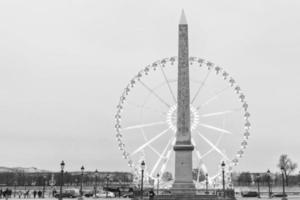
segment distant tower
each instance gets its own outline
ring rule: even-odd
[[[188,32],[188,27],[184,11],[182,11],[179,26],[179,36],[178,59],[178,75],[177,108],[177,125],[176,142],[174,146],[175,156],[175,179],[174,183],[172,187],[172,192],[175,194],[188,194],[195,195],[195,186],[193,182],[192,173],[192,154],[194,147],[191,142],[190,119],[190,98],[189,75],[189,65]]]

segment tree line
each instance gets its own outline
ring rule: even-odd
[[[239,186],[247,186],[255,184],[258,182],[262,185],[268,185],[269,183],[273,185],[282,185],[284,179],[286,185],[289,186],[300,185],[300,172],[297,174],[294,173],[298,166],[297,163],[293,162],[288,156],[287,154],[282,154],[279,158],[279,160],[277,165],[278,171],[277,172],[268,174],[267,171],[263,173],[253,173],[249,172],[235,173],[232,174],[232,180],[234,185]]]
[[[0,185],[5,186],[50,186],[48,185],[59,186],[61,183],[61,173],[57,172],[56,173],[48,172],[37,173],[15,172],[0,172]],[[97,179],[97,184],[105,184],[109,182],[127,183],[132,182],[133,178],[133,174],[126,172],[98,172],[97,176],[95,172],[85,172],[82,177],[80,172],[64,172],[63,181],[64,185],[81,185],[81,178],[84,185],[94,185]]]
[[[261,186],[268,186],[269,183],[274,186],[281,186],[282,184],[282,174],[277,172],[278,173],[272,173],[270,176],[266,174],[261,173],[241,172],[243,173],[236,174],[232,176],[232,181],[235,187],[236,186],[248,186],[256,184],[259,182]],[[289,175],[288,184],[288,185],[292,186],[299,185],[300,183],[300,175]],[[259,174],[259,179],[258,177]],[[286,184],[286,179],[285,182]]]
[[[233,173],[231,174],[231,178],[233,185],[238,186],[247,186],[255,184],[258,182],[262,185],[268,185],[269,183],[273,185],[282,185],[282,174],[284,175],[285,185],[300,185],[300,174],[294,174],[295,170],[296,170],[298,165],[289,158],[287,154],[284,154],[280,156],[277,166],[280,172],[271,173],[269,176],[266,172],[260,173],[253,173],[249,172]],[[55,173],[51,172],[27,173],[23,171],[19,171],[15,172],[0,172],[0,185],[4,186],[47,186],[51,185],[58,186],[61,184],[61,175],[60,171]],[[133,174],[126,172],[98,172],[98,175],[94,172],[84,172],[82,181],[84,185],[92,185],[96,182],[96,175],[98,184],[105,184],[108,182],[129,183],[133,182]],[[81,185],[81,172],[64,172],[63,181],[65,185]],[[198,181],[204,181],[206,177],[204,172],[200,169],[193,169],[193,180]],[[161,177],[163,181],[169,181],[173,179],[172,172],[165,172]]]

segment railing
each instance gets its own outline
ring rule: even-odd
[[[207,189],[209,190],[203,189],[196,189],[196,195],[209,195],[224,196],[223,190],[221,189]],[[235,197],[235,193],[234,189],[226,189],[225,192],[225,196],[228,197]],[[171,191],[167,189],[160,189],[158,194],[161,195],[171,195]],[[155,193],[157,193],[157,190],[154,190]],[[138,191],[137,193],[139,193]]]

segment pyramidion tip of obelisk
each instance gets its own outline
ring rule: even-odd
[[[181,15],[180,19],[179,24],[187,24],[187,22],[184,10],[182,9]]]

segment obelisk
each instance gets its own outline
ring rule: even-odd
[[[174,146],[175,156],[175,180],[172,187],[172,194],[195,194],[195,186],[193,182],[192,173],[192,154],[194,147],[191,142],[190,119],[190,98],[189,75],[189,60],[188,37],[188,27],[184,11],[182,11],[179,26],[179,32],[178,55],[178,78],[177,101],[177,123],[176,142]]]

